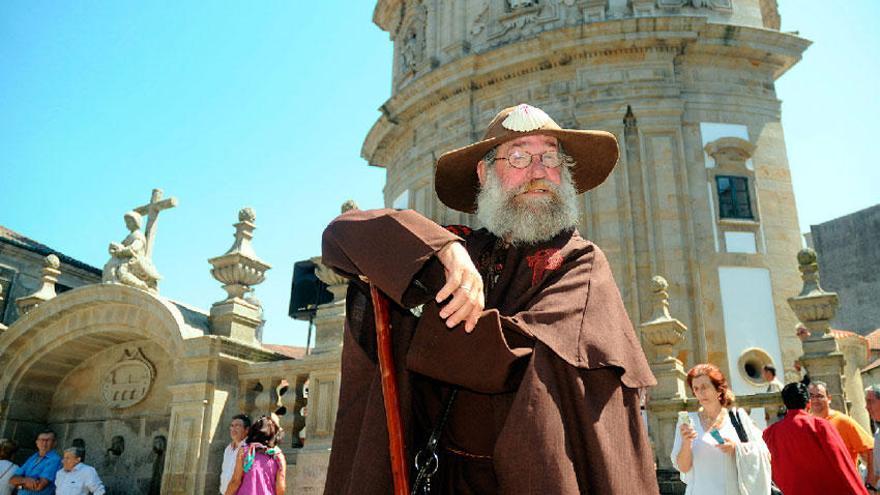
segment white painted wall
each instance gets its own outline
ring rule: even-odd
[[[716,253],[720,251],[720,247],[718,227],[716,219],[715,205],[716,203],[716,191],[713,182],[707,182],[708,192],[707,199],[708,197],[708,204],[711,215],[711,221],[715,251]]]
[[[772,359],[777,369],[783,369],[774,308],[769,270],[762,268],[740,267],[730,267],[720,266],[719,277],[724,327],[728,356],[728,364],[731,374],[728,378],[735,394],[751,394],[765,391],[766,387],[753,386],[746,381],[738,370],[738,360],[744,350],[754,347],[763,349]]]
[[[726,249],[726,252],[754,254],[756,253],[756,243],[755,234],[752,232],[748,232],[726,231],[724,233]]]

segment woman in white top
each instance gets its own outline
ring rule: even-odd
[[[0,440],[0,495],[11,495],[13,487],[9,485],[9,481],[19,467],[10,461],[11,457],[17,450],[17,446],[15,442],[4,438]]]
[[[711,364],[698,364],[688,372],[686,382],[701,406],[697,413],[680,414],[671,456],[674,467],[680,472],[682,481],[687,484],[686,495],[766,495],[770,493],[769,453],[763,441],[761,433],[754,425],[746,412],[734,409],[748,437],[748,443],[741,442],[728,413],[732,407],[734,397],[723,374],[717,367]],[[738,476],[738,462],[745,476]]]

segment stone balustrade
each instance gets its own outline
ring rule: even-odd
[[[287,482],[288,492],[303,493],[319,492],[323,489],[338,404],[340,376],[340,353],[332,351],[310,355],[302,359],[251,364],[239,373],[240,398],[238,406],[241,411],[253,417],[274,412],[278,414],[284,433],[282,445],[288,464]]]

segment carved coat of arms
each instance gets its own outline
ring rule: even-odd
[[[142,401],[148,394],[152,383],[155,377],[155,369],[153,365],[146,357],[140,348],[123,350],[123,357],[104,374],[101,384],[102,398],[109,407],[118,409],[130,407]]]

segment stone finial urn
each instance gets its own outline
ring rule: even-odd
[[[844,412],[848,410],[845,392],[848,378],[844,376],[846,363],[837,341],[831,331],[830,324],[835,315],[839,303],[838,294],[823,290],[820,285],[816,252],[810,248],[799,251],[797,257],[804,284],[799,295],[789,298],[788,303],[798,318],[811,334],[802,344],[804,353],[800,358],[800,362],[806,367],[812,380],[825,382],[828,393],[831,399],[833,408]],[[858,372],[852,378],[856,384],[859,380]]]
[[[687,327],[678,320],[670,316],[668,297],[668,282],[662,276],[654,276],[651,280],[651,288],[653,303],[653,312],[651,318],[640,325],[641,331],[647,341],[653,346],[655,353],[655,362],[663,362],[674,360],[673,353],[673,348],[683,341]]]
[[[253,291],[253,287],[264,281],[266,271],[272,267],[258,258],[253,249],[251,242],[255,228],[255,214],[252,208],[245,208],[239,211],[239,222],[233,225],[236,229],[234,242],[231,248],[223,255],[208,260],[213,267],[211,273],[214,278],[223,284],[223,288],[228,294],[226,301],[230,301],[234,299],[246,299],[245,295]]]
[[[830,331],[830,321],[835,317],[839,301],[837,293],[824,291],[820,286],[816,251],[807,248],[800,251],[797,256],[800,271],[802,275],[803,286],[799,295],[788,299],[788,303],[798,318],[810,332],[809,339],[813,340],[817,339],[832,338]]]
[[[255,227],[255,214],[252,208],[245,208],[239,211],[239,222],[235,224],[235,240],[232,246],[225,254],[208,260],[212,267],[211,273],[214,278],[222,283],[228,297],[212,306],[210,313],[210,319],[213,333],[253,344],[258,344],[260,331],[263,322],[261,305],[257,299],[248,295],[253,291],[253,287],[264,280],[266,271],[272,267],[257,257],[251,244]]]
[[[60,259],[54,254],[48,254],[44,260],[45,266],[42,271],[41,287],[32,294],[16,299],[16,304],[20,314],[24,315],[29,312],[42,303],[56,297],[55,285],[60,274]]]
[[[674,433],[679,412],[685,407],[687,399],[686,390],[686,374],[682,362],[673,355],[673,348],[683,341],[687,327],[678,320],[671,316],[669,310],[668,290],[669,284],[662,276],[653,276],[650,283],[653,305],[653,311],[651,317],[639,326],[642,335],[654,351],[650,365],[658,384],[649,390],[650,399],[647,404],[649,411],[648,418],[651,437],[657,451],[670,452],[674,443]],[[669,461],[658,459],[658,469],[673,469]]]

